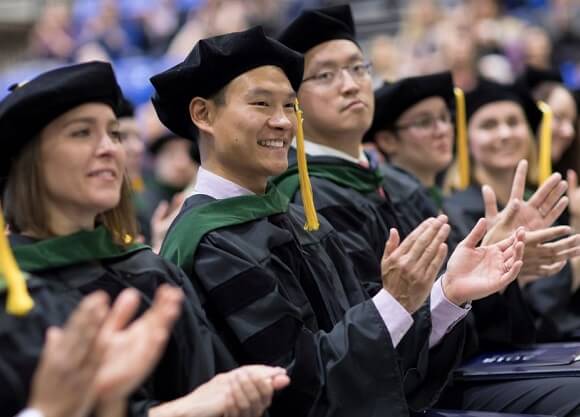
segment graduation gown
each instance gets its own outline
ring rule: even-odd
[[[358,279],[372,296],[382,286],[380,264],[390,227],[396,227],[404,238],[414,227],[412,220],[394,207],[387,193],[378,191],[383,186],[383,178],[378,171],[363,167],[336,157],[322,156],[308,156],[308,163],[316,209],[333,225],[348,254],[353,261]],[[462,356],[465,333],[464,323],[460,323],[433,349],[429,349],[429,338],[431,330],[430,303],[426,302],[413,316],[414,324],[397,347],[403,366],[405,390],[411,408],[418,409],[427,407],[433,403],[449,378],[452,370],[458,363]],[[295,163],[295,152],[291,152],[289,170],[274,180],[281,190],[297,204],[302,204],[299,189],[298,171]]]
[[[2,306],[0,313],[0,387],[0,417],[12,417],[27,406],[30,385],[44,342],[44,338],[47,328],[51,326],[61,326],[69,316],[72,306],[55,296],[49,284],[35,277],[28,276],[26,283],[30,294],[34,302],[34,307],[26,316],[17,316],[8,314],[5,309],[7,295],[4,282],[0,280],[0,302]]]
[[[146,415],[149,408],[161,402],[172,400],[185,395],[220,372],[237,367],[236,362],[213,330],[188,279],[180,269],[156,255],[147,246],[137,245],[121,248],[113,243],[111,236],[103,226],[91,231],[82,231],[68,236],[39,241],[18,235],[11,235],[10,240],[18,263],[23,270],[31,273],[50,286],[52,296],[71,312],[84,296],[96,290],[105,290],[113,301],[123,289],[131,287],[137,289],[141,296],[140,315],[152,303],[156,289],[163,283],[181,287],[186,296],[182,313],[174,326],[166,349],[157,367],[131,400],[130,415]],[[29,372],[19,374],[21,384],[28,391],[31,376]],[[38,357],[31,354],[25,359],[32,369]],[[38,345],[36,338],[33,344]],[[3,342],[0,347],[3,352]]]
[[[431,190],[426,189],[415,176],[404,170],[388,163],[385,163],[380,166],[380,171],[384,178],[383,185],[395,207],[399,212],[404,211],[407,217],[412,217],[411,223],[417,225],[429,217],[437,217],[442,211],[442,196],[440,190],[435,187]],[[453,253],[454,249],[461,242],[463,235],[459,231],[454,218],[448,218],[451,229],[447,242],[449,254]]]
[[[302,208],[293,205],[272,185],[265,195],[244,196],[219,200],[200,194],[189,197],[170,229],[162,248],[162,255],[180,265],[191,279],[199,293],[208,316],[240,363],[262,363],[287,367],[292,383],[275,397],[270,411],[273,416],[408,416],[397,355],[387,329],[374,304],[368,297],[356,278],[349,258],[331,226],[322,217],[319,231],[310,233],[304,230],[305,219]]]
[[[496,294],[477,301],[473,303],[473,313],[468,318],[471,327],[469,348],[465,350],[465,356],[469,357],[477,352],[498,349],[504,349],[523,344],[535,342],[536,336],[533,327],[533,319],[526,306],[526,302],[516,282],[515,283],[507,288],[503,295]],[[413,175],[402,169],[388,164],[383,164],[380,169],[384,176],[384,187],[388,191],[395,206],[405,210],[411,217],[417,225],[427,218],[435,216],[441,212],[448,214],[451,231],[447,241],[450,255],[473,227],[482,214],[476,212],[471,222],[467,224],[463,221],[462,217],[443,204],[442,197],[438,195],[435,200],[431,194]]]

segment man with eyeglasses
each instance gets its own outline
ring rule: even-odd
[[[495,292],[482,281],[474,280],[469,288],[464,287],[467,299],[457,300],[448,286],[447,276],[435,282],[439,270],[428,272],[414,267],[423,257],[434,258],[437,254],[421,251],[402,254],[399,248],[418,247],[411,238],[421,233],[424,223],[418,226],[396,211],[382,185],[383,179],[361,150],[364,133],[370,127],[373,117],[374,101],[370,69],[357,42],[350,6],[339,6],[305,11],[279,35],[280,42],[305,55],[305,76],[297,95],[304,111],[305,146],[317,211],[330,221],[337,231],[346,250],[354,263],[358,277],[372,297],[378,292],[380,282],[387,282],[385,301],[390,307],[392,320],[406,318],[408,331],[396,347],[402,358],[402,370],[407,398],[411,408],[419,409],[432,404],[449,377],[449,373],[462,357],[465,327],[460,323],[472,306],[464,301],[479,299]],[[274,181],[294,202],[301,203],[295,154],[290,153],[290,169]],[[398,258],[403,273],[390,275],[381,271],[381,263],[388,257]],[[454,256],[460,264],[470,264],[459,249]]]
[[[374,107],[370,73],[356,70],[366,63],[355,38],[354,26],[348,6],[303,12],[279,37],[282,43],[305,54],[305,81],[297,93],[304,111],[306,146],[316,207],[336,228],[347,251],[354,261],[359,276],[371,293],[380,267],[382,250],[388,237],[385,250],[386,258],[399,255],[392,244],[414,227],[425,213],[413,213],[413,200],[402,206],[404,217],[395,211],[385,186],[385,178],[369,167],[369,161],[360,148],[364,133],[370,128]],[[464,343],[460,334],[461,326],[453,326],[452,317],[463,317],[458,303],[447,288],[448,275],[443,275],[433,286],[427,303],[412,314],[412,327],[396,347],[401,357],[405,392],[411,408],[420,408],[429,404],[442,389],[454,360],[461,360],[462,352],[457,343]],[[541,381],[531,380],[473,384],[465,390],[455,390],[456,404],[469,404],[468,399],[476,399],[486,403],[484,410],[566,415],[573,407],[568,387],[576,385],[571,378],[554,378]],[[482,300],[474,303],[475,314],[469,317],[467,346],[463,353],[473,352],[481,338],[504,343],[529,341],[535,330],[523,303],[517,284],[505,285],[503,293],[491,291],[484,293],[473,290],[480,284],[472,281],[470,300]],[[397,121],[398,133],[431,129],[445,130],[450,120],[444,108],[440,107]],[[425,288],[389,287],[389,293],[406,312],[392,308],[392,319],[413,312],[407,300],[422,300]],[[295,166],[291,166],[287,173],[277,178],[277,185],[296,202],[300,202]],[[417,261],[411,256],[401,256],[401,262],[408,262],[405,273],[394,278],[391,282],[412,282],[418,278],[417,271],[410,267]],[[454,265],[464,243],[460,242],[447,264],[448,268]],[[390,282],[388,274],[381,274],[382,281]],[[457,262],[468,264],[469,260],[464,258]]]

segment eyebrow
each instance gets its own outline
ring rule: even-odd
[[[334,60],[328,59],[326,60],[322,60],[318,61],[314,60],[311,67],[317,69],[322,67],[333,66],[338,66],[338,63]],[[364,58],[362,54],[358,52],[355,52],[348,57],[346,61],[350,63],[357,61],[362,61]]]
[[[275,95],[272,91],[264,88],[256,87],[258,88],[254,88],[250,89],[245,95],[247,99],[248,98],[258,96],[264,96],[271,97]],[[292,100],[296,98],[296,93],[293,91],[287,91],[289,92],[285,92],[287,98]]]
[[[65,128],[73,124],[77,123],[81,123],[96,124],[97,120],[93,117],[79,117],[68,121],[64,123],[63,128]],[[117,119],[111,119],[107,121],[108,126],[112,125],[119,126],[119,123]]]

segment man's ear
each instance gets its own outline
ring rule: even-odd
[[[399,140],[393,132],[387,130],[383,130],[376,133],[374,138],[378,148],[382,151],[381,152],[390,158],[394,157],[398,153],[399,147]]]
[[[213,123],[215,116],[216,106],[212,101],[201,97],[194,97],[189,104],[189,111],[190,117],[195,126],[199,129],[199,131],[213,136]]]

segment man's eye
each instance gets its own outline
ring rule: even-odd
[[[121,141],[125,139],[126,139],[127,135],[126,133],[122,133],[121,131],[117,130],[112,130],[109,135],[110,135],[111,138],[117,141]]]
[[[315,76],[317,80],[324,81],[331,81],[334,77],[334,73],[330,71],[325,71],[320,73],[319,73]]]
[[[257,102],[252,102],[251,105],[257,106],[264,107],[268,106],[268,103],[264,101],[255,101]]]
[[[71,136],[76,137],[86,137],[90,135],[90,130],[86,128],[84,129],[80,129],[76,130],[71,133]]]

